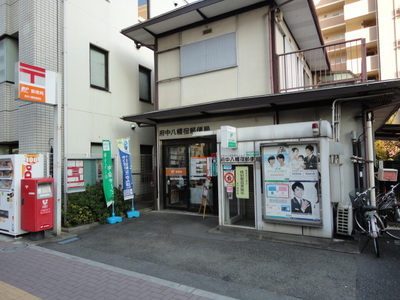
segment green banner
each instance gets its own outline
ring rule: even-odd
[[[111,154],[111,144],[109,140],[103,140],[102,146],[103,148],[103,157],[102,155],[103,166],[102,170],[103,176],[103,186],[107,207],[108,207],[113,203],[114,197],[113,171],[112,165]]]

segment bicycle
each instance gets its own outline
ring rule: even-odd
[[[395,184],[397,185],[392,185],[390,190],[385,194],[378,195],[376,200],[378,213],[382,220],[385,226],[383,230],[387,235],[395,239],[400,239],[400,204],[397,199],[395,192],[395,190],[400,184],[400,183]]]
[[[381,235],[381,232],[384,227],[384,223],[378,215],[376,206],[370,205],[370,191],[376,187],[372,187],[363,191],[355,190],[349,193],[352,204],[354,211],[354,220],[357,226],[361,233],[367,235],[369,238],[362,249],[361,252],[364,250],[368,243],[371,239],[373,240],[374,248],[377,257],[381,256],[379,248],[378,239]]]

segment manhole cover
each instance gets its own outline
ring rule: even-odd
[[[18,250],[23,249],[29,246],[27,245],[29,244],[14,244],[16,245],[8,246],[2,249],[3,252],[12,252]]]

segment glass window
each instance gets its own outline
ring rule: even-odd
[[[109,91],[108,78],[108,52],[92,45],[90,47],[90,79],[91,87],[92,87]]]
[[[91,143],[90,147],[91,149],[91,157],[102,157],[102,143]]]
[[[237,65],[236,44],[236,33],[223,34],[224,35],[198,42],[182,46],[180,54],[181,64],[181,75],[186,76],[233,67]]]
[[[216,183],[217,177],[210,177],[212,174],[212,168],[211,153],[214,153],[215,141],[206,139],[190,139],[186,140],[177,140],[163,141],[163,157],[164,179],[163,194],[165,206],[169,208],[184,209],[191,211],[198,211],[202,204],[204,192],[207,198],[207,210],[214,212],[213,207],[217,208],[217,201],[212,201],[216,195]],[[207,191],[203,190],[208,178],[212,180],[208,184]]]
[[[18,44],[17,40],[9,38],[5,38],[0,40],[0,82],[4,82],[6,81],[11,82],[15,82],[15,64],[18,60]]]
[[[140,95],[139,96],[141,101],[143,101],[151,103],[151,71],[148,69],[141,66],[139,66],[139,91]]]

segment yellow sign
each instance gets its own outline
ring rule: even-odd
[[[235,168],[236,174],[236,197],[242,199],[249,199],[249,168],[245,166],[241,166],[243,167],[237,167]]]

